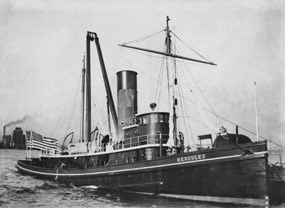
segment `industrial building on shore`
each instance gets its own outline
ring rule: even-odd
[[[16,127],[13,131],[12,135],[6,135],[6,126],[3,127],[3,132],[2,141],[0,144],[0,148],[9,149],[26,149],[26,136],[25,136],[23,131],[21,127]]]

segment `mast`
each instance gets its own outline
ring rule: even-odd
[[[90,66],[91,68],[90,61],[90,42],[94,40],[94,34],[89,32],[87,32],[86,41],[86,130],[85,135],[86,133],[86,138],[87,142],[90,142],[91,140],[91,81],[90,76],[91,78],[91,73]]]
[[[84,101],[85,97],[85,71],[86,73],[85,64],[85,54],[83,58],[82,62],[83,60],[82,76],[82,119],[81,123],[82,121],[81,129],[82,127],[81,134],[82,134],[81,137],[81,142],[84,142],[84,127],[85,129],[84,121],[85,105],[85,99]]]
[[[171,54],[171,39],[169,27],[169,22],[170,20],[168,16],[167,15],[166,24],[166,52],[167,54]]]
[[[173,130],[172,128],[173,138],[174,146],[177,146],[177,138],[176,140],[177,134],[177,121],[176,108],[177,100],[176,100],[174,95],[175,91],[174,89],[174,85],[173,84],[172,95],[172,112],[173,119]],[[167,15],[166,24],[166,42],[165,40],[166,46],[166,54],[172,54],[171,39],[170,31],[169,26],[169,22],[170,20],[168,16]],[[168,78],[168,82],[170,81],[169,72],[168,63],[166,63],[167,69]],[[169,91],[170,93],[170,84],[168,84]],[[173,81],[173,83],[177,84],[176,81]],[[173,78],[173,76],[170,77]],[[168,57],[167,55],[166,58]],[[166,60],[167,62],[167,59]]]

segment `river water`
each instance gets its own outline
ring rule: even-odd
[[[70,207],[68,208],[93,207],[99,208],[104,207],[113,207],[117,208],[128,207],[137,208],[141,207],[156,208],[172,208],[176,207],[180,208],[185,207],[189,208],[192,207],[196,208],[209,207],[213,208],[218,207],[233,207],[233,205],[217,204],[197,202],[183,200],[164,198],[153,196],[147,196],[143,195],[118,192],[113,192],[95,189],[91,187],[72,187],[58,184],[54,182],[40,180],[30,176],[24,176],[19,174],[16,169],[15,166],[17,160],[25,158],[25,151],[21,150],[14,150],[0,149],[0,207],[50,207]],[[285,207],[285,204],[284,204],[276,207]],[[237,207],[249,207],[247,206],[234,206]]]

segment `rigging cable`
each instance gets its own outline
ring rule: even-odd
[[[164,57],[161,58],[161,62],[160,69],[158,79],[155,93],[155,97],[154,99],[156,103],[157,101],[157,108],[159,109],[161,91],[163,76],[164,63],[165,63]]]
[[[68,122],[68,126],[66,127],[66,131],[69,131],[72,124],[73,124],[75,111],[76,111],[78,102],[78,98],[77,100],[76,98],[72,104],[71,109],[71,113],[69,118],[67,122]],[[79,90],[81,85],[80,80],[81,82],[81,78],[78,82],[77,87],[75,92],[80,92],[80,90]],[[78,121],[78,119],[75,120]]]
[[[120,53],[114,53],[116,57],[119,57],[127,63],[134,69],[136,70],[141,74],[142,74],[148,78],[148,79],[152,79],[157,82],[159,81],[158,79],[154,78],[155,77],[148,74],[150,73],[146,73],[145,70],[140,67],[139,67],[131,62],[130,59],[126,59],[124,55],[123,57]],[[161,56],[155,56],[151,55],[138,51],[132,50],[133,52],[143,55],[153,58],[160,59],[161,61]],[[143,85],[144,87],[144,89],[140,91],[141,93],[141,97],[144,97],[144,95],[149,87],[149,85]],[[164,57],[163,57],[164,59],[166,58]],[[160,97],[157,98],[160,99]],[[122,46],[121,48],[123,48]]]
[[[255,133],[245,128],[240,126],[241,125],[238,125],[233,122],[232,122],[221,116],[216,114],[206,97],[202,90],[194,78],[191,72],[189,71],[191,70],[187,70],[190,74],[195,83],[195,84],[198,88],[204,98],[208,104],[210,108],[210,110],[206,109],[207,108],[201,107],[203,108],[216,117],[222,127],[221,119],[220,121],[219,117],[220,118],[236,126],[238,126],[242,129],[254,135],[255,135]],[[275,142],[274,142],[271,140],[261,136],[258,136],[261,138],[267,140],[272,143],[278,146],[283,147],[283,146]],[[185,62],[183,60],[183,64],[187,67],[185,68],[188,68]],[[193,102],[196,106],[198,104],[194,102]]]
[[[182,115],[188,115],[187,109],[184,97],[183,88],[180,87],[180,85],[178,85],[178,90],[179,94],[178,92],[181,101],[182,101],[180,105],[181,105],[182,113]],[[189,124],[191,139],[193,143],[194,144],[195,144],[194,139],[193,132],[191,127],[191,123],[189,118],[187,118]],[[186,134],[187,138],[189,138],[188,135],[188,128],[187,128],[185,119],[184,118],[184,123],[186,130]],[[187,140],[189,144],[189,139],[187,139]],[[179,117],[181,118],[180,115]]]
[[[209,62],[212,62],[206,58],[199,53],[189,46],[183,41],[174,33],[171,31],[172,34],[179,40],[187,47],[191,50],[197,55],[203,59]]]
[[[239,126],[239,128],[240,128],[247,132],[252,134],[253,135],[257,135],[254,132],[239,125],[219,115],[216,115],[225,121],[235,126]],[[270,139],[266,138],[263,136],[258,136],[261,138],[265,140],[267,140],[272,143],[283,148],[283,146],[275,142]],[[187,97],[183,97],[190,102],[195,105],[199,105],[197,103],[191,100],[186,98]],[[206,111],[212,114],[214,113],[212,112],[210,112],[212,111],[202,106],[201,108],[202,108]],[[198,122],[199,121],[195,119],[197,122],[206,127],[210,129],[212,128],[209,127],[205,124]],[[194,119],[194,118],[190,116],[186,116],[183,118],[187,118],[188,117]]]
[[[191,76],[192,79],[199,90],[201,94],[204,98],[210,108],[212,112],[213,113],[220,124],[222,127],[222,123],[218,116],[214,110],[212,106],[208,100],[202,89],[200,87],[198,83],[191,72],[191,70],[189,70],[186,63],[184,62],[186,61],[182,61],[182,62],[188,70],[187,71]]]
[[[99,103],[104,103],[104,107],[100,106],[102,105],[97,106],[95,101],[98,100],[99,100],[95,95],[93,92],[91,96],[93,107],[94,105],[94,114],[98,115],[96,116],[92,116],[92,122],[94,123],[96,122],[95,128],[97,128],[98,125],[102,131],[107,132],[109,131],[106,128],[107,125],[108,127],[108,122],[106,118],[105,112],[106,111],[101,109],[105,109],[105,102],[96,102]],[[94,119],[97,118],[96,120]]]
[[[58,120],[57,121],[55,126],[54,127],[53,131],[50,133],[54,135],[54,137],[58,137],[60,133],[60,130],[64,127],[62,126],[68,122],[68,118],[64,116],[68,113],[68,109],[66,105],[64,108],[64,109],[60,115]],[[77,83],[79,84],[72,86],[74,87],[71,92],[73,92],[70,97],[64,97],[66,98],[64,103],[67,103],[67,105],[69,104],[72,98],[72,97],[76,97],[77,90],[73,90],[76,89],[78,89],[78,87],[80,84],[80,80],[81,76],[80,75]],[[78,99],[75,99],[75,103],[76,101]]]
[[[183,118],[188,118],[188,120],[190,128],[190,132],[193,144],[195,144],[194,138],[193,131],[191,127],[191,125],[190,118],[192,118],[192,119],[197,121],[197,122],[203,126],[208,128],[211,129],[210,127],[198,121],[194,117],[185,117]],[[186,114],[187,116],[188,114],[188,113],[186,105],[186,98],[187,97],[183,96],[184,95],[183,90],[183,88],[181,88],[182,94],[182,97],[180,91],[179,94],[184,103]],[[191,93],[192,93],[192,92],[191,85],[190,87],[188,80],[186,83]],[[183,77],[187,77],[186,76],[184,72],[184,70],[181,70],[183,74]]]
[[[160,33],[164,31],[164,29],[162,30],[152,34],[139,39],[138,39],[124,43],[121,45],[126,45],[132,43],[139,42],[147,39]]]
[[[240,106],[242,105],[239,105],[231,101],[227,100],[227,99],[220,96],[218,96],[213,94],[211,95],[226,102],[232,105],[241,109],[242,110],[247,111],[253,113],[255,113],[255,111],[251,109],[243,107]],[[262,114],[258,113],[258,116],[265,118],[265,119],[270,121],[273,122],[278,123],[280,125],[285,125],[285,123],[280,121],[278,121],[267,116]]]
[[[209,103],[201,89],[191,73],[190,73],[192,78],[194,81],[199,90],[210,107],[211,109],[211,111],[204,107],[201,107],[205,110],[212,114],[214,114],[217,119],[221,125],[223,125],[222,124],[219,118],[220,118],[234,125],[237,125],[237,124],[234,123],[221,116],[217,115],[210,104]],[[209,60],[200,54],[189,46],[176,35],[175,33],[171,32],[172,34],[186,46],[197,55],[207,61],[210,62]],[[136,40],[125,43],[123,44],[127,44],[140,41],[150,37],[164,31],[164,30],[161,31],[156,33],[152,35]],[[269,139],[267,139],[264,137],[260,136],[260,138],[265,139],[274,144],[278,146],[284,147],[283,146],[274,142]],[[249,130],[238,125],[241,128],[242,129],[250,133],[255,134],[255,133]],[[193,101],[189,100],[191,102],[196,105],[198,104]],[[199,122],[202,125],[208,128],[210,128],[209,127]],[[146,55],[148,55],[144,53],[138,52],[139,53]],[[188,87],[191,89],[189,86],[189,83],[187,82]],[[196,119],[192,118],[193,119],[197,121]],[[183,63],[186,65],[184,61]],[[154,57],[153,55],[152,57]],[[157,58],[156,56],[155,58]],[[189,118],[191,118],[190,116]]]
[[[238,125],[231,121],[230,121],[227,119],[221,116],[219,116],[219,117],[228,122],[236,126],[240,126],[238,127],[254,135],[255,135],[257,134],[252,131]],[[272,141],[272,140],[259,135],[259,137],[265,140],[267,140],[272,143],[283,148],[283,146],[277,143]]]
[[[170,99],[171,101],[170,85],[170,81],[169,68],[168,62],[168,58],[166,55],[165,59],[166,67],[167,81],[168,96],[168,101],[169,105],[171,103]]]

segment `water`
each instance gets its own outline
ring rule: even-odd
[[[183,208],[200,208],[209,207],[213,208],[220,207],[234,207],[233,205],[217,204],[205,203],[174,199],[164,198],[153,196],[148,196],[118,192],[113,192],[95,189],[94,187],[72,187],[48,181],[40,180],[30,176],[24,176],[19,174],[16,169],[15,166],[17,160],[25,158],[25,151],[0,149],[0,207],[44,207],[48,208],[53,207],[69,207],[67,208],[94,207],[98,208],[105,207],[113,207],[117,208],[128,207],[136,208],[140,207],[157,208],[170,208],[174,207]],[[247,206],[234,206],[237,207],[249,207]],[[284,207],[285,204],[282,205],[277,207]]]

